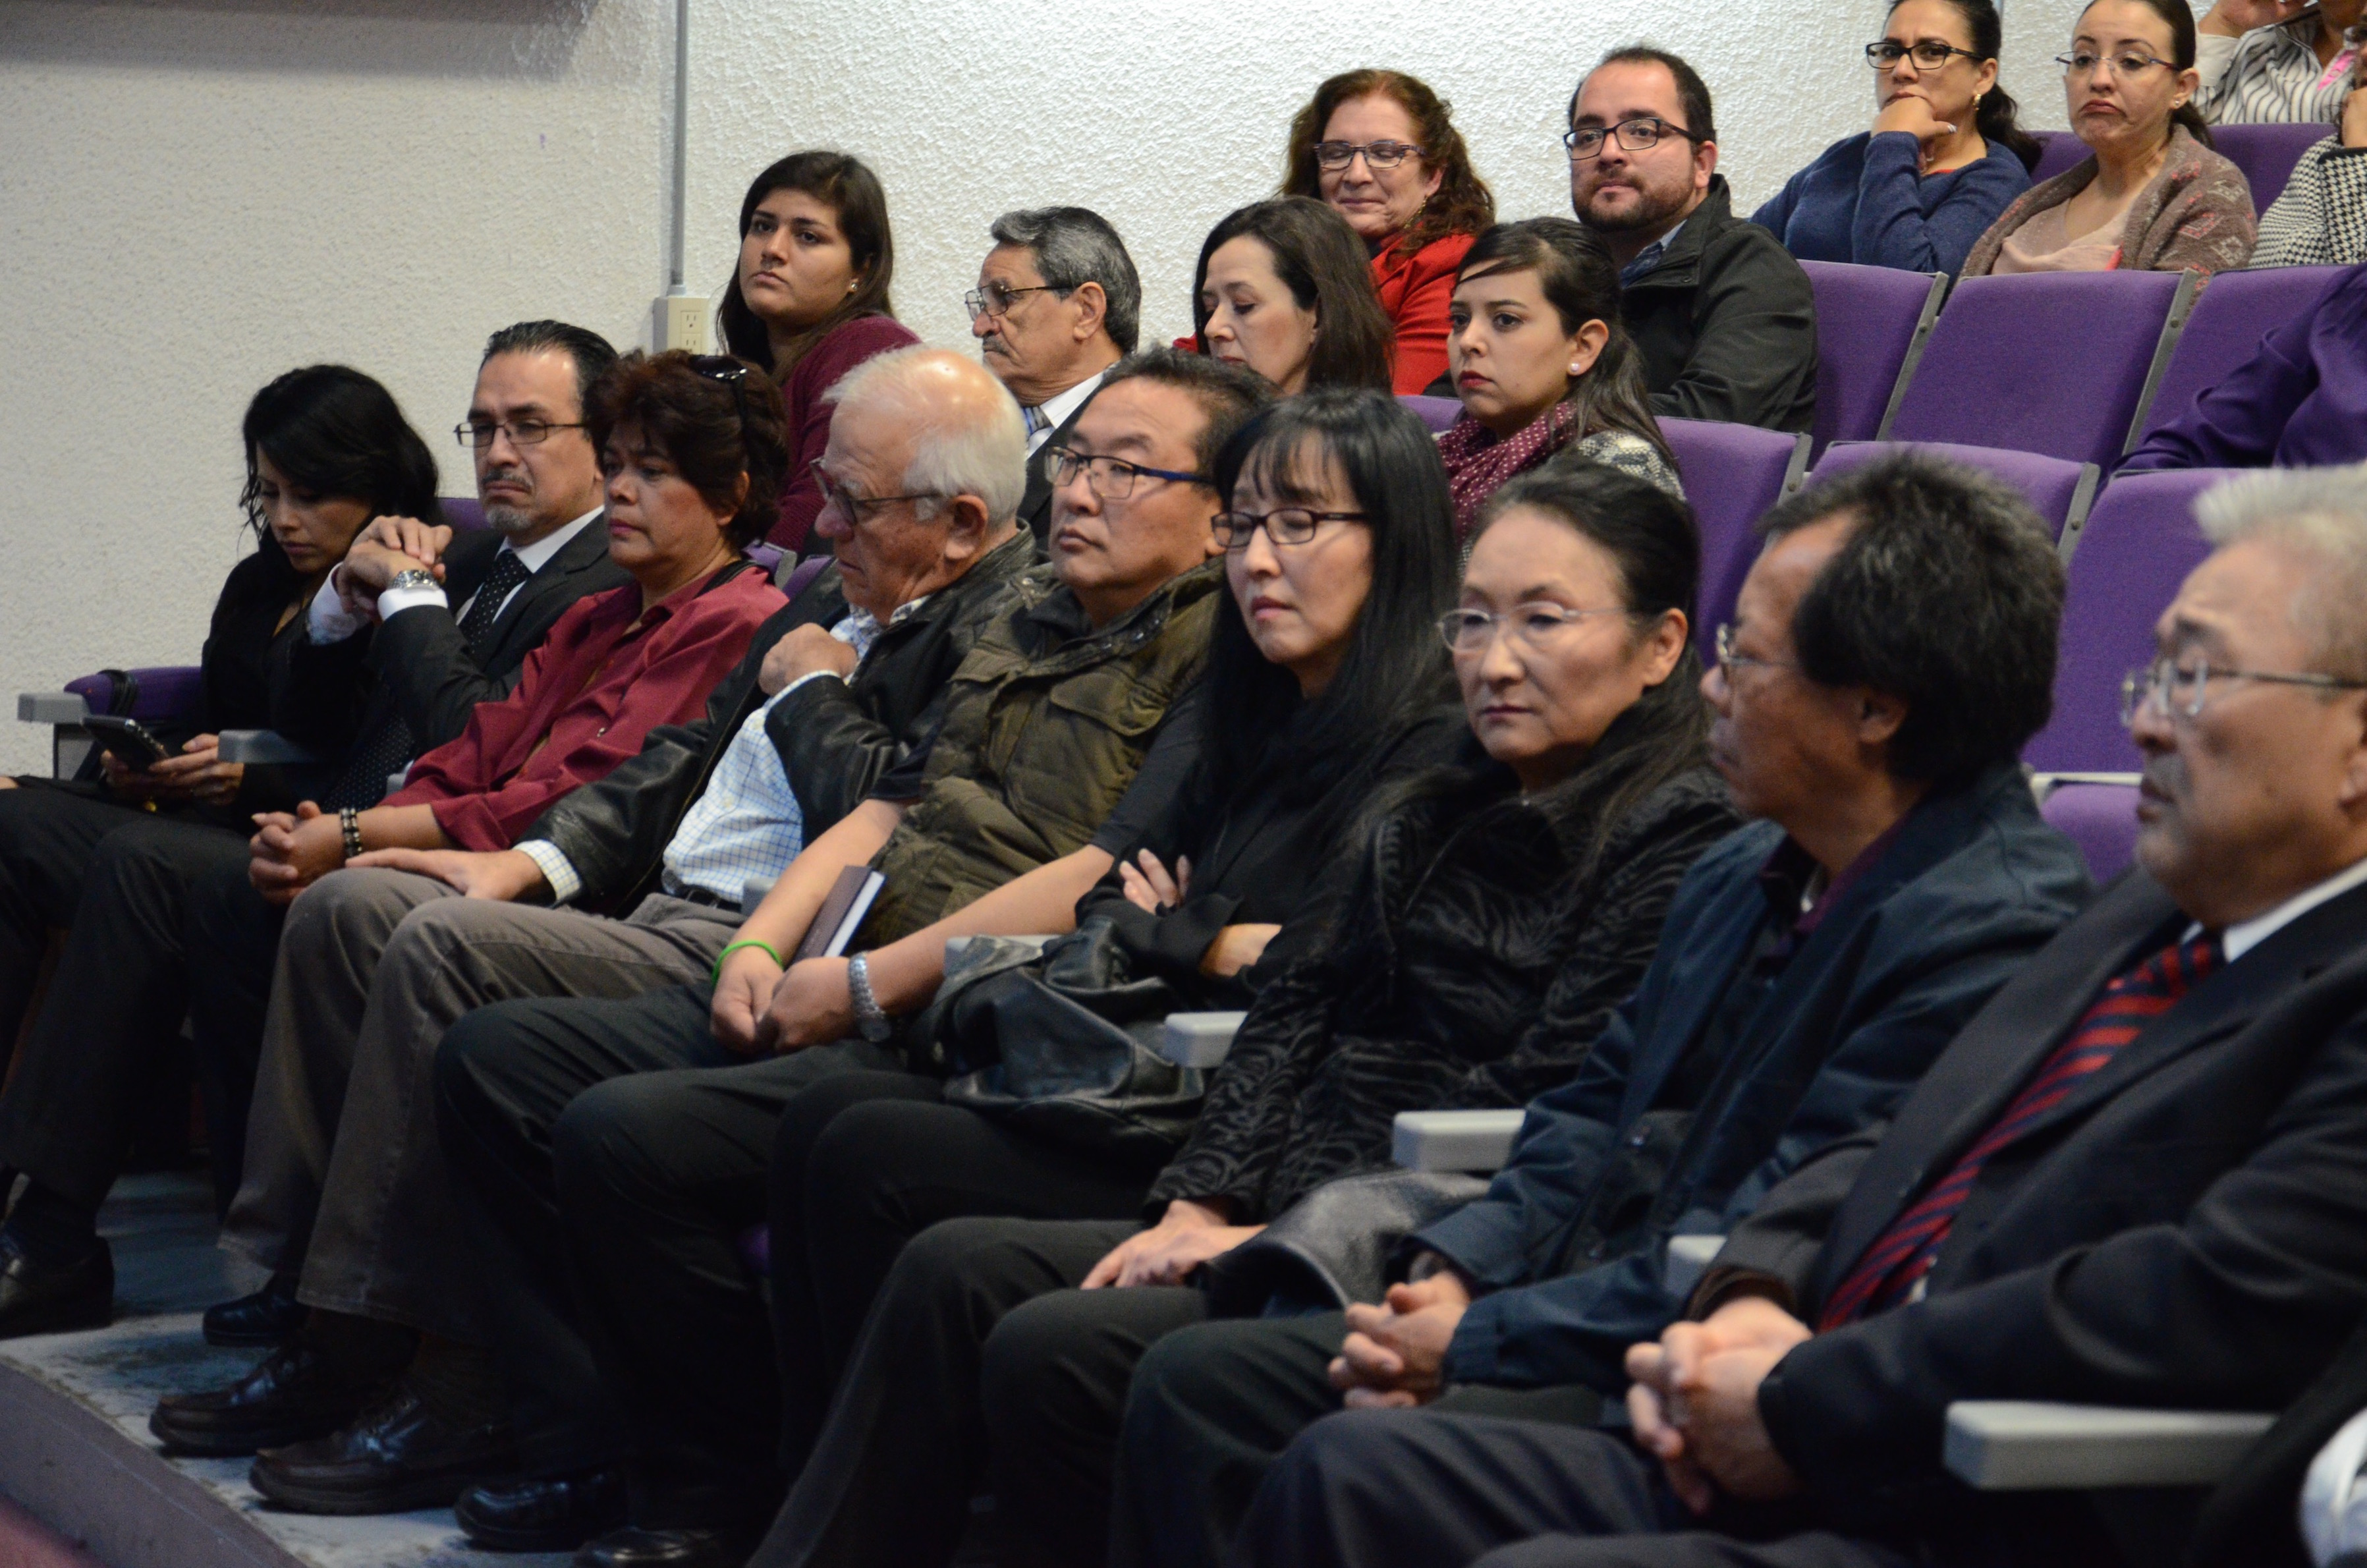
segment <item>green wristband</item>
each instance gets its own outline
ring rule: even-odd
[[[779,967],[786,969],[787,965],[778,951],[768,943],[752,939],[736,941],[727,946],[718,956],[711,973],[710,985],[719,984],[722,962],[732,953],[742,949],[756,949],[764,951]]]

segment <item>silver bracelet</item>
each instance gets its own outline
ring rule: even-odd
[[[856,955],[849,962],[847,973],[851,999],[860,1034],[864,1040],[877,1043],[889,1040],[894,1032],[894,1025],[877,1001],[867,971],[867,955]]]

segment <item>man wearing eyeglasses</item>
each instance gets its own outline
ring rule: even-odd
[[[1080,207],[1055,207],[1006,212],[990,226],[994,246],[981,263],[978,285],[965,297],[973,335],[979,342],[981,360],[1020,403],[1026,424],[1029,458],[1068,437],[1075,419],[1111,366],[1137,347],[1141,289],[1135,266],[1115,229],[1099,215]],[[1019,517],[1042,544],[1049,536],[1053,483],[1042,466],[1032,463]]]
[[[1580,82],[1569,106],[1569,152],[1573,211],[1603,238],[1621,268],[1625,322],[1643,355],[1653,411],[1659,415],[1748,424],[1778,430],[1806,431],[1813,419],[1817,359],[1812,292],[1806,274],[1771,233],[1733,216],[1727,182],[1715,172],[1718,155],[1710,95],[1692,67],[1674,54],[1637,46],[1613,51]]]
[[[2367,1312],[2367,513],[2357,471],[2248,475],[2204,496],[2197,510],[2215,549],[2157,622],[2157,662],[2130,678],[2126,715],[2145,766],[2135,867],[2025,964],[1959,1034],[1888,1123],[1836,1139],[1774,1188],[1725,1244],[1674,1326],[1627,1352],[1633,1437],[1524,1425],[1482,1434],[1455,1417],[1427,1415],[1386,1432],[1358,1413],[1324,1425],[1277,1468],[1252,1522],[1258,1563],[1802,1563],[1869,1568],[1911,1563],[2303,1562],[2293,1502],[2311,1442],[2281,1431],[2282,1470],[2195,1517],[2193,1494],[1974,1490],[1943,1466],[1943,1429],[1959,1401],[2053,1401],[2156,1409],[2276,1410],[2307,1390]],[[1425,1519],[1418,1505],[1451,1469],[1489,1462],[1505,1480],[1489,1515],[1454,1505]],[[1350,1514],[1338,1506],[1351,1463],[1365,1494],[1407,1497]],[[1360,1554],[1356,1541],[1387,1532],[1390,1550]]]

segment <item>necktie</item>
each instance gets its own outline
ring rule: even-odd
[[[1049,428],[1050,422],[1040,406],[1033,405],[1023,405],[1021,410],[1025,422],[1026,434],[1030,438]]]
[[[330,809],[373,804],[384,795],[386,779],[415,756],[415,742],[401,711],[390,704],[378,723],[361,736],[323,803]],[[502,548],[458,627],[470,660],[481,665],[491,646],[502,609],[514,590],[532,575],[515,551]]]
[[[1909,1298],[1931,1268],[1987,1162],[2066,1098],[2080,1080],[2103,1067],[2154,1018],[2165,1013],[2222,962],[2217,934],[2207,933],[2157,952],[2112,982],[2064,1041],[2053,1050],[1993,1124],[1921,1199],[1897,1218],[1862,1257],[1828,1301],[1818,1322],[1825,1332],[1897,1305]]]

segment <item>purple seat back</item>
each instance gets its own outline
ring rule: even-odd
[[[199,666],[162,666],[130,669],[126,672],[137,682],[138,691],[129,716],[144,722],[193,722],[201,701],[202,676]],[[65,683],[64,690],[83,697],[88,710],[98,714],[108,711],[116,686],[110,677],[102,674],[91,674]]]
[[[2209,551],[2191,514],[2194,498],[2228,475],[2225,471],[2191,470],[2124,474],[2105,489],[2069,560],[2067,592],[2050,722],[2024,748],[2023,760],[2043,773],[2134,772],[2140,765],[2139,755],[2119,721],[2119,686],[2124,676],[2154,657],[2154,623],[2186,575]]]
[[[1818,358],[1812,457],[1820,454],[1832,441],[1875,439],[1904,381],[1908,378],[1935,321],[1947,286],[1946,276],[1849,264],[1810,261],[1801,263],[1814,291]]]
[[[2316,142],[2334,133],[2336,127],[2323,122],[2232,125],[2212,128],[2215,150],[2239,168],[2250,187],[2256,213],[2264,213],[2282,192],[2301,154]]]
[[[748,546],[745,551],[747,558],[764,571],[767,575],[777,578],[778,570],[787,552],[781,546],[765,541],[759,541]]]
[[[2200,393],[2255,357],[2267,333],[2302,314],[2332,282],[2350,269],[2337,267],[2295,267],[2222,273],[2199,296],[2164,369],[2131,446],[2187,414]]]
[[[1464,407],[1457,398],[1443,398],[1413,394],[1399,395],[1399,401],[1421,417],[1433,434],[1442,433],[1455,422]]]
[[[1735,424],[1662,418],[1659,425],[1677,460],[1680,475],[1701,532],[1702,558],[1695,643],[1706,658],[1716,624],[1730,617],[1734,597],[1758,552],[1755,521],[1777,502],[1805,469],[1808,437]]]
[[[481,502],[475,496],[439,497],[438,502],[445,522],[457,531],[480,530],[487,527]]]
[[[1826,453],[1810,476],[1813,483],[1859,468],[1901,449],[1919,450],[1992,474],[2019,488],[2044,517],[2059,542],[2067,529],[2084,521],[2100,481],[2097,467],[2023,451],[1938,442],[1839,443]]]
[[[2130,866],[2138,827],[2135,812],[2139,792],[2135,785],[2096,782],[2067,782],[2056,786],[2041,803],[2042,817],[2078,845],[2093,880],[2100,884],[2111,881]]]
[[[2066,173],[2090,155],[2090,150],[2071,132],[2037,131],[2030,133],[2042,144],[2041,158],[2031,173],[2031,181],[2034,185]]]
[[[2120,457],[2163,343],[2173,306],[2194,287],[2186,274],[2136,271],[2025,275],[1966,278],[1954,289],[1886,436],[1892,440],[1949,442],[2015,449],[2109,467]]]

